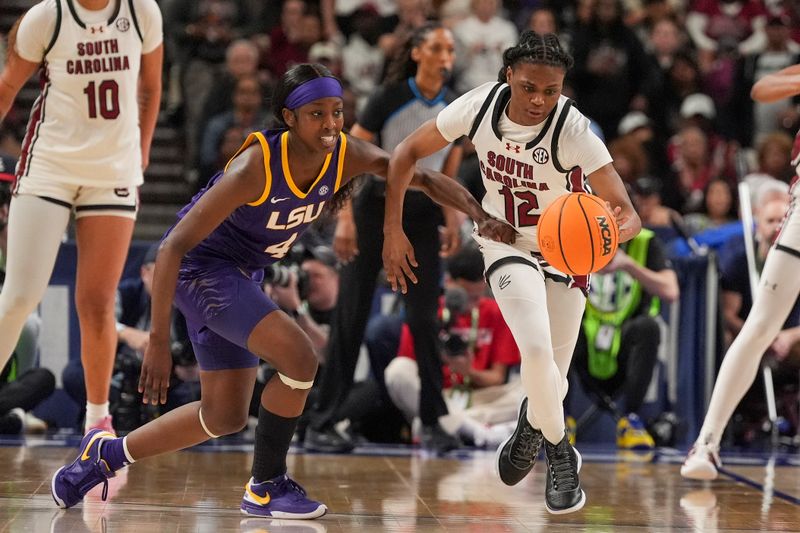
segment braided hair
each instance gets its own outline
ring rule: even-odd
[[[438,29],[445,28],[440,22],[434,21],[429,21],[412,31],[405,40],[402,45],[394,56],[387,70],[386,83],[391,84],[398,83],[412,77],[416,76],[418,66],[417,62],[412,59],[411,55],[413,49],[421,45],[430,33]]]
[[[574,61],[570,54],[562,47],[556,35],[551,33],[542,35],[530,30],[526,30],[522,33],[518,44],[505,50],[503,54],[503,66],[498,73],[498,81],[504,84],[507,80],[506,72],[508,67],[513,67],[519,63],[537,64],[562,68],[565,72],[573,66]]]

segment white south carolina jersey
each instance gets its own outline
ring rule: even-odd
[[[481,204],[487,213],[516,227],[520,234],[513,247],[538,253],[537,224],[542,211],[556,198],[568,192],[587,191],[586,176],[613,161],[603,142],[589,128],[589,120],[577,110],[570,99],[561,96],[555,108],[540,125],[526,126],[513,123],[505,113],[511,94],[508,84],[487,83],[463,95],[437,115],[437,129],[450,142],[464,135],[469,135],[477,152],[484,186],[487,191]]]
[[[139,114],[137,95],[141,56],[156,49],[163,39],[161,17],[155,0],[109,0],[107,7],[98,11],[86,10],[75,0],[43,0],[24,15],[17,34],[16,51],[24,60],[41,64],[40,75],[41,92],[32,109],[17,170],[17,180],[33,179],[96,187],[130,187],[142,184]]]

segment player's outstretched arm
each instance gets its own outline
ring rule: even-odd
[[[514,227],[503,221],[498,220],[488,215],[474,198],[471,193],[458,182],[439,172],[423,168],[417,168],[410,185],[423,191],[433,200],[441,205],[445,205],[463,212],[478,224],[479,234],[489,239],[510,244],[515,241],[517,233]]]
[[[478,223],[479,231],[488,238],[504,242],[513,242],[516,235],[514,228],[489,216],[465,188],[452,179],[439,172],[412,166],[411,177],[404,190],[410,185],[423,191],[437,203],[462,211]],[[402,208],[396,231],[388,229],[386,220],[384,226],[384,265],[387,275],[387,279],[395,291],[399,287],[404,294],[407,289],[406,278],[413,283],[417,281],[412,268],[417,266],[412,247],[402,229]],[[389,154],[377,146],[349,136],[347,159],[344,166],[345,180],[365,172],[385,177],[389,172]],[[386,209],[389,210],[388,185],[391,180],[387,178],[387,192]]]
[[[765,103],[769,103],[800,94],[800,65],[792,65],[776,72],[765,76],[756,82],[751,91],[751,96],[754,100]]]
[[[446,147],[449,143],[441,134],[437,128],[435,119],[431,119],[420,126],[394,149],[389,164],[387,177],[384,232],[402,230],[402,224],[403,202],[406,191],[412,182],[417,161]]]

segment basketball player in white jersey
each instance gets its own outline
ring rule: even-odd
[[[474,237],[484,254],[486,277],[522,354],[522,382],[528,398],[522,404],[516,431],[499,447],[497,468],[503,483],[513,486],[530,472],[544,438],[548,465],[546,507],[550,513],[568,513],[582,508],[586,499],[579,482],[580,456],[569,443],[564,430],[563,400],[567,391],[567,373],[579,330],[585,303],[587,276],[568,276],[548,265],[539,253],[536,234],[539,215],[555,198],[568,192],[589,190],[587,186],[612,206],[620,224],[620,241],[627,241],[637,234],[641,225],[604,144],[589,128],[589,120],[578,111],[572,101],[561,95],[565,73],[574,63],[554,34],[541,35],[528,31],[523,33],[517,46],[506,49],[498,83],[488,83],[469,91],[411,134],[393,152],[387,184],[384,259],[389,283],[405,292],[407,279],[417,282],[411,266],[417,266],[413,251],[401,228],[403,194],[417,160],[468,134],[478,153],[485,192],[483,209],[514,226],[519,234],[514,245],[498,245],[475,233]]]
[[[16,174],[17,181],[10,210],[7,275],[0,298],[0,368],[7,362],[26,317],[40,301],[48,284],[60,243],[72,212],[75,216],[78,253],[75,300],[80,323],[82,359],[87,391],[86,427],[112,428],[108,408],[108,394],[117,338],[114,314],[115,293],[129,248],[138,206],[138,186],[142,184],[160,103],[163,49],[161,15],[155,0],[45,0],[33,6],[11,29],[8,46],[8,60],[0,77],[0,121],[6,116],[20,88],[39,69],[41,92],[32,109]]]
[[[799,189],[796,175],[791,189],[792,199],[783,221],[778,235],[766,259],[751,309],[741,330],[729,348],[721,365],[704,422],[699,435],[681,468],[681,475],[691,479],[710,480],[716,479],[720,465],[719,448],[723,432],[736,407],[752,384],[757,374],[761,358],[779,334],[800,292],[800,277],[796,274],[800,265],[800,211],[798,207]],[[794,65],[763,77],[752,88],[751,95],[754,100],[763,103],[770,103],[800,94],[800,65]],[[793,147],[791,164],[800,176],[800,132],[798,132]]]

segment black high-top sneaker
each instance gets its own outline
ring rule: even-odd
[[[582,462],[580,453],[569,444],[568,438],[565,434],[558,444],[552,444],[545,440],[545,452],[548,466],[545,497],[547,511],[553,514],[564,514],[580,510],[585,504],[586,497],[580,486],[579,473]]]
[[[532,470],[544,437],[540,430],[533,428],[528,421],[527,416],[528,399],[524,398],[520,408],[517,425],[514,432],[499,446],[496,456],[496,464],[498,475],[504,484],[512,486],[518,483]]]

